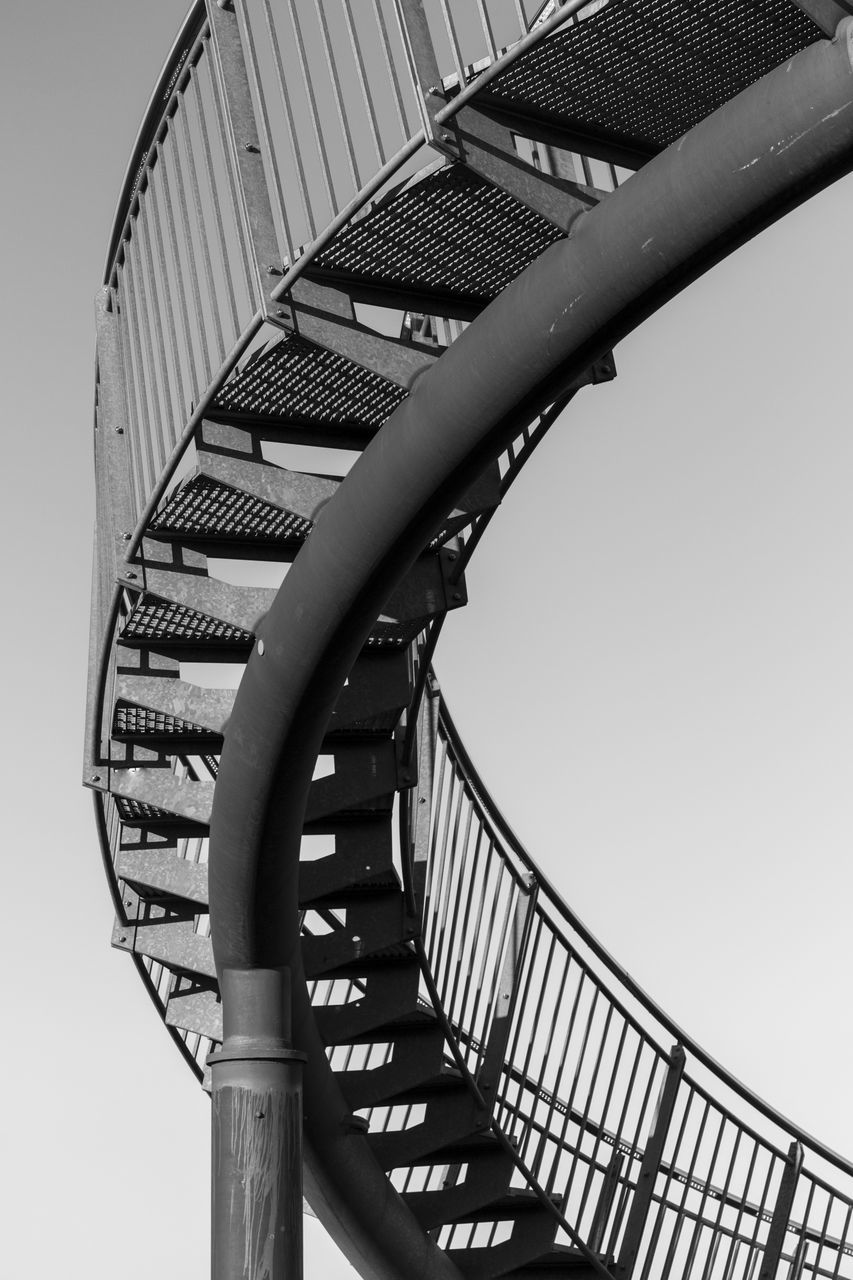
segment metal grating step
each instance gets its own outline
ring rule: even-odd
[[[403,190],[343,231],[317,260],[316,265],[324,271],[382,288],[418,295],[454,298],[479,310],[562,234],[556,227],[500,189],[483,180],[463,165],[447,165]]]
[[[578,138],[608,140],[629,152],[655,154],[753,82],[824,34],[791,0],[691,0],[613,0],[596,14],[549,37],[496,78],[475,100],[477,106],[498,108],[513,116],[539,120]]]
[[[189,479],[173,496],[149,527],[149,533],[164,537],[196,537],[208,540],[232,540],[290,546],[303,544],[313,526],[312,521],[288,511],[283,511],[253,495],[220,483],[202,474]]]
[[[253,642],[252,634],[241,628],[168,600],[144,592],[118,638],[119,643],[130,646],[159,643],[164,643],[170,646],[209,645],[250,648]]]
[[[119,817],[125,825],[153,827],[195,827],[199,825],[190,819],[139,800],[121,795],[113,795]]]
[[[168,742],[177,738],[186,741],[221,742],[222,735],[179,717],[119,699],[114,709],[112,737],[120,741],[135,740],[145,740],[149,742]]]
[[[257,417],[300,425],[348,429],[363,436],[375,433],[407,393],[405,389],[339,354],[292,334],[285,338],[220,390],[210,414]]]

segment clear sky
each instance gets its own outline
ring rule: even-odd
[[[853,738],[853,607],[851,593],[853,443],[848,426],[851,268],[844,249],[853,203],[848,179],[722,265],[617,351],[618,381],[583,394],[530,464],[478,552],[468,583],[472,605],[448,621],[436,665],[455,718],[482,773],[522,839],[605,944],[705,1047],[772,1102],[838,1149],[851,1154],[849,967]],[[94,329],[92,309],[121,177],[148,94],[184,12],[177,0],[48,2],[7,7],[0,51],[0,135],[4,165],[0,317],[6,440],[0,510],[8,566],[2,639],[5,688],[2,986],[4,1019],[1,1198],[7,1211],[0,1252],[0,1280],[82,1274],[89,1280],[144,1280],[155,1268],[163,1280],[201,1280],[208,1272],[208,1104],[160,1026],[126,956],[110,950],[111,911],[87,795],[79,786],[86,665],[93,500],[91,442]],[[308,1224],[308,1279],[350,1273],[326,1253],[317,1224]]]

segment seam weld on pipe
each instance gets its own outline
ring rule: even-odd
[[[209,863],[212,940],[218,971],[291,968],[293,975],[293,1042],[309,1056],[305,1085],[306,1178],[311,1202],[367,1275],[379,1277],[452,1277],[457,1269],[423,1234],[361,1142],[340,1132],[346,1109],[316,1033],[302,973],[297,926],[298,865],[302,820],[315,759],[338,692],[395,582],[414,561],[447,509],[518,431],[571,380],[695,278],[783,214],[853,168],[853,20],[846,19],[831,42],[821,41],[800,53],[708,117],[575,224],[570,237],[551,246],[483,312],[414,387],[361,456],[319,518],[260,628],[265,650],[254,648],[235,699],[213,801]]]

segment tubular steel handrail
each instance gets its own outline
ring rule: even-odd
[[[546,911],[539,912],[529,955],[520,959],[516,973],[527,972],[527,994],[534,973],[541,986],[532,1017],[519,1022],[507,1053],[503,1089],[494,1123],[513,1145],[533,1184],[560,1195],[561,1212],[583,1228],[588,1225],[606,1172],[598,1157],[602,1149],[622,1152],[628,1164],[614,1179],[625,1195],[638,1187],[644,1148],[649,1145],[638,1127],[629,1139],[620,1126],[605,1128],[616,1090],[624,1089],[625,1106],[639,1084],[637,1069],[643,1043],[662,1065],[662,1040],[671,1035],[712,1077],[704,1086],[685,1073],[673,1097],[680,1114],[655,1165],[657,1180],[648,1205],[653,1233],[645,1256],[650,1259],[663,1232],[669,1241],[670,1267],[681,1266],[688,1276],[698,1251],[725,1248],[732,1267],[740,1247],[767,1248],[764,1232],[772,1217],[774,1189],[785,1166],[784,1142],[772,1141],[755,1126],[759,1116],[813,1157],[853,1179],[853,1165],[783,1116],[723,1068],[659,1008],[592,935],[533,862],[492,799],[442,703],[437,720],[438,790],[433,812],[432,881],[442,896],[439,912],[464,894],[487,897],[472,929],[470,920],[447,917],[444,925],[431,924],[429,893],[425,904],[423,962],[432,979],[436,999],[454,1038],[453,1057],[463,1059],[476,1082],[490,1025],[477,1029],[482,1013],[465,995],[460,1005],[454,978],[448,1008],[443,958],[435,939],[447,929],[455,940],[456,968],[473,971],[477,989],[490,985],[481,968],[486,956],[499,968],[505,927],[495,894],[489,895],[494,873],[489,867],[477,878],[463,867],[473,846],[479,853],[484,841],[459,814],[463,794],[485,839],[488,859],[518,874],[533,876]],[[813,1274],[839,1275],[842,1256],[853,1256],[853,1187],[844,1192],[805,1168],[800,1176],[801,1204],[794,1203],[780,1240],[796,1239],[801,1253],[810,1244],[834,1258],[835,1269]],[[556,947],[575,957],[579,941],[587,951],[580,988],[560,980],[558,1002],[543,1015],[543,989],[556,981],[550,965]],[[583,983],[593,984],[592,1010],[607,1008],[603,1029],[588,1018],[579,1047],[569,1052],[574,1080],[569,1096],[558,1096],[566,1050],[579,1039],[572,1029]],[[562,1043],[555,1085],[548,1084],[553,1018],[558,1017],[559,1001],[572,997],[571,1025]],[[639,1039],[627,1085],[622,1058],[627,1028]],[[752,1112],[753,1122],[721,1101],[721,1092],[736,1095]],[[574,1100],[577,1080],[586,1071],[588,1095],[582,1111]],[[617,1049],[606,1043],[614,1015],[623,1022]],[[456,883],[449,889],[446,862],[464,864]],[[653,1097],[654,1066],[649,1072],[640,1119]],[[460,791],[451,800],[444,782],[447,766]],[[611,1239],[617,1240],[625,1225],[617,1217],[611,1224]],[[538,1074],[529,1076],[531,1056],[542,1058]],[[601,1083],[597,1079],[603,1054],[610,1063]],[[572,1185],[580,1166],[586,1167],[577,1189]],[[533,1046],[547,1038],[544,1056]],[[686,1223],[689,1246],[680,1241]],[[594,1095],[600,1110],[589,1113]]]
[[[559,915],[566,929],[576,934],[612,976],[639,1005],[656,1020],[663,1032],[683,1045],[689,1053],[732,1091],[780,1129],[802,1143],[840,1171],[853,1177],[853,1162],[833,1150],[778,1111],[729,1072],[672,1019],[614,958],[581,920],[538,867],[515,834],[492,798],[465,747],[446,706],[442,702],[439,723],[450,754],[458,763],[466,783],[482,806],[487,823],[496,836],[530,873],[536,876],[540,889]]]

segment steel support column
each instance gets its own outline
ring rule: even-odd
[[[306,1056],[290,1048],[290,974],[282,969],[224,970],[220,976],[224,1021],[222,1050],[211,1056],[212,1096],[212,1280],[302,1280],[302,1065]]]
[[[210,858],[210,898],[214,952],[219,972],[291,966],[294,974],[294,1041],[312,1061],[306,1077],[306,1130],[315,1205],[369,1275],[409,1278],[452,1274],[455,1269],[422,1235],[359,1139],[343,1137],[347,1109],[327,1068],[301,977],[298,930],[298,862],[303,816],[315,759],[339,690],[387,597],[427,542],[449,508],[520,429],[582,371],[695,278],[790,209],[853,168],[853,80],[850,45],[853,22],[846,20],[834,39],[808,48],[702,122],[574,225],[570,239],[554,244],[490,305],[430,370],[423,374],[328,503],[261,626],[228,726],[213,806]]]

